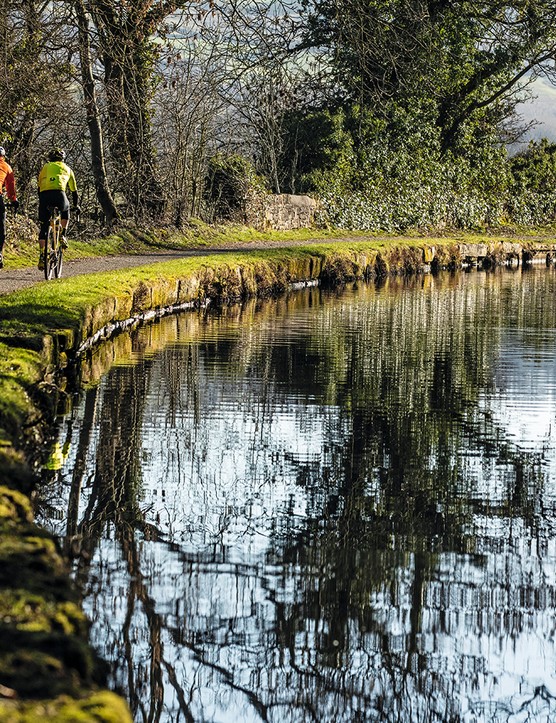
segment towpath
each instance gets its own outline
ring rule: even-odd
[[[143,254],[94,257],[76,260],[64,260],[63,277],[70,277],[80,275],[141,266],[180,258],[248,250],[258,250],[297,246],[303,246],[311,244],[361,240],[361,237],[314,239],[298,241],[269,241],[233,243],[225,246],[205,247],[201,249],[173,250],[158,250]],[[34,285],[44,281],[44,274],[35,267],[15,269],[10,269],[8,256],[5,268],[0,270],[0,295],[11,293]]]
[[[260,250],[341,242],[370,241],[370,236],[349,236],[277,241],[264,240],[241,242],[232,242],[224,245],[210,246],[194,249],[159,249],[140,254],[95,257],[69,261],[65,259],[63,276],[68,277],[147,265],[174,259],[196,256],[203,256],[250,250]],[[472,264],[483,260],[492,245],[496,245],[507,258],[521,258],[526,247],[530,256],[535,256],[537,260],[550,259],[552,264],[556,258],[556,238],[528,237],[526,242],[518,242],[495,237],[477,242],[466,242],[462,239],[453,239],[458,245],[460,254],[466,261]],[[44,275],[36,267],[17,269],[10,269],[8,256],[6,268],[0,270],[0,296],[24,289],[44,281]],[[380,237],[374,236],[373,241],[392,239],[388,236]],[[423,242],[427,244],[427,239],[423,237]]]
[[[158,251],[154,253],[135,255],[128,255],[95,257],[69,261],[64,260],[63,277],[69,277],[80,275],[134,267],[187,256],[197,255],[198,252],[184,251]],[[44,281],[44,273],[35,267],[29,267],[17,269],[9,269],[9,261],[0,272],[0,295],[11,293],[34,285]]]

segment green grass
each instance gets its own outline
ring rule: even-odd
[[[88,238],[86,233],[71,228],[68,237],[71,245],[64,255],[69,260],[99,256],[126,254],[143,254],[155,250],[167,249],[180,250],[197,250],[237,244],[261,242],[267,241],[276,242],[287,240],[301,241],[313,239],[322,239],[346,236],[373,237],[369,232],[351,233],[330,229],[301,229],[293,231],[274,231],[262,232],[249,227],[233,225],[218,226],[208,225],[198,221],[191,221],[188,226],[178,231],[174,228],[139,228],[130,224],[118,227],[113,233],[95,238]],[[5,265],[14,268],[22,268],[36,265],[38,257],[37,226],[24,217],[13,216],[8,219],[8,235],[4,251]]]
[[[253,228],[239,225],[209,225],[194,219],[183,229],[138,227],[132,224],[122,224],[110,234],[93,238],[78,227],[71,227],[69,232],[70,246],[65,255],[67,260],[124,254],[141,254],[163,249],[184,250],[196,250],[261,242],[304,241],[344,238],[376,239],[384,244],[393,243],[427,243],[458,240],[469,243],[494,239],[515,240],[537,238],[556,238],[556,226],[532,227],[507,226],[495,228],[464,231],[451,229],[437,230],[416,229],[400,234],[388,234],[365,231],[347,231],[343,229],[299,229],[291,231],[259,231]],[[9,216],[8,221],[8,236],[4,252],[6,266],[13,268],[22,268],[36,265],[38,256],[37,227],[33,221],[23,216]]]

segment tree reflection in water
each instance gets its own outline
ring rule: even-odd
[[[134,333],[132,342],[147,349],[129,365],[115,367],[82,398],[72,417],[73,451],[51,496],[67,513],[44,521],[59,532],[76,556],[76,575],[85,590],[94,643],[111,665],[114,686],[125,690],[138,721],[505,721],[556,715],[556,653],[554,649],[556,436],[552,429],[556,392],[554,272],[452,275],[350,289],[335,295],[313,290],[270,302],[169,319]],[[536,422],[524,431],[518,423],[528,413]]]

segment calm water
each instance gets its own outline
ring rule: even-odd
[[[92,642],[111,667],[111,687],[125,691],[137,721],[353,723],[359,721],[511,721],[556,721],[556,271],[540,269],[527,272],[474,273],[352,287],[336,294],[310,289],[278,300],[168,318],[96,351],[83,373],[93,378],[109,357],[114,365],[79,397],[71,414],[60,421],[59,447],[65,462],[46,487],[39,518],[58,533],[74,556],[75,575],[85,589],[85,609],[92,620]]]

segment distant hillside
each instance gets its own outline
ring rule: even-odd
[[[519,112],[524,122],[536,121],[537,125],[529,131],[524,137],[523,142],[527,142],[532,139],[548,138],[550,140],[556,142],[556,87],[545,80],[538,80],[533,87],[533,91],[537,97],[532,102],[519,106]]]

